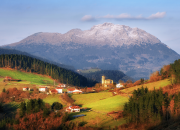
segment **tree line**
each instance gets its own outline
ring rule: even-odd
[[[123,115],[129,123],[143,124],[144,123],[153,123],[158,122],[167,121],[171,119],[174,119],[180,115],[180,92],[173,95],[168,95],[168,93],[163,93],[163,91],[162,89],[150,91],[149,92],[148,88],[143,88],[136,90],[133,91],[133,96],[129,98],[129,100],[124,106]]]
[[[44,62],[35,58],[32,58],[24,55],[10,54],[12,55],[4,54],[6,55],[2,54],[4,55],[0,55],[0,67],[6,67],[13,68],[19,70],[23,70],[27,72],[36,73],[44,75],[50,76],[54,79],[63,83],[69,84],[77,86],[87,86],[88,84],[88,82],[86,78],[81,75],[78,74],[69,70],[59,67],[56,65],[51,64],[46,62]]]

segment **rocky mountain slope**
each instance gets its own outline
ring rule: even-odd
[[[30,53],[31,54],[51,60],[56,62],[65,64],[73,66],[77,69],[82,69],[90,67],[97,67],[101,69],[108,70],[120,70],[127,74],[135,79],[144,78],[148,78],[151,72],[160,68],[164,65],[172,62],[175,60],[180,58],[180,55],[162,43],[159,39],[143,30],[136,28],[131,28],[127,26],[123,25],[115,25],[111,23],[106,23],[102,24],[96,25],[89,30],[83,31],[79,29],[74,29],[64,34],[56,33],[37,33],[30,36],[26,38],[19,42],[4,46],[6,48],[12,48]]]

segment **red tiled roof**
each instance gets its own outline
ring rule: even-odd
[[[51,90],[52,94],[53,93],[59,92],[55,89]]]
[[[74,91],[76,89],[69,89],[66,91]]]
[[[47,88],[45,87],[38,87],[41,88]]]
[[[82,91],[75,91],[77,92],[72,92],[75,93],[82,93]]]
[[[7,76],[4,78],[9,79],[13,79],[11,77]]]
[[[73,106],[71,107],[72,109],[81,108],[79,106]]]

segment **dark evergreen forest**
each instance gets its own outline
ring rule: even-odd
[[[35,58],[33,58],[23,55],[12,54],[8,55],[9,54],[3,55],[5,54],[1,55],[0,56],[0,67],[6,67],[13,68],[18,70],[22,70],[28,72],[40,74],[50,76],[54,79],[55,79],[60,82],[77,86],[86,86],[95,85],[90,81],[89,81],[83,76],[79,74],[63,68],[59,67],[56,65],[51,64],[46,62],[44,62]]]

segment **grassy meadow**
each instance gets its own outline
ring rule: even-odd
[[[9,76],[13,78],[14,79],[18,79],[23,81],[17,83],[27,84],[31,84],[42,85],[50,84],[52,85],[53,83],[53,79],[50,78],[46,76],[36,74],[23,72],[16,70],[10,69],[12,70],[8,69],[0,68],[0,76],[2,77]]]
[[[82,108],[88,108],[91,110],[89,111],[84,111],[80,113],[72,113],[71,115],[85,114],[86,116],[73,119],[73,121],[84,122],[88,123],[86,125],[86,126],[101,127],[105,127],[109,128],[110,125],[112,129],[114,127],[125,123],[125,121],[123,118],[115,120],[114,119],[112,116],[108,116],[107,113],[113,111],[119,111],[123,109],[123,107],[124,103],[128,101],[128,97],[124,97],[119,95],[113,97],[111,92],[100,92],[98,93],[90,93],[86,94],[72,95],[72,97],[75,101],[75,104],[81,104],[82,106]]]
[[[80,94],[72,95],[72,98],[75,100],[75,104],[83,104],[84,105],[88,103],[92,103],[100,100],[108,98],[112,96],[112,93],[110,92],[102,92],[98,93],[94,93]]]
[[[48,95],[47,97],[42,100],[46,103],[49,103],[51,105],[55,102],[63,103],[60,101],[60,100],[59,96],[61,95]]]
[[[158,89],[160,88],[171,84],[171,79],[165,79],[163,80],[162,80],[154,82],[141,85],[133,86],[135,87],[127,88],[120,91],[127,93],[131,93],[136,89],[141,88],[143,86],[145,89],[147,86],[148,90],[153,90],[155,89],[153,88]]]

